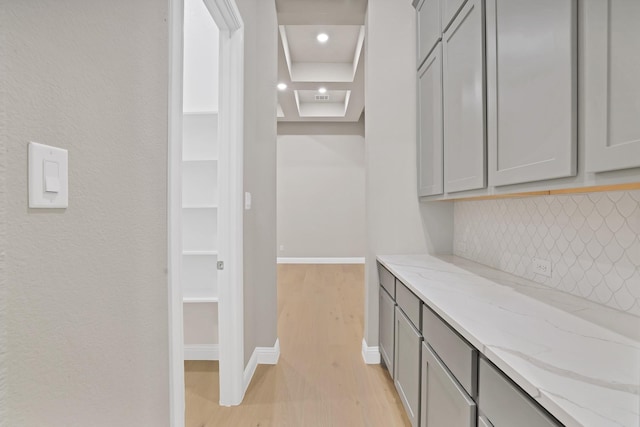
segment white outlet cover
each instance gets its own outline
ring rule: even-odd
[[[45,145],[37,143],[31,142],[28,147],[28,166],[29,188],[29,208],[68,208],[68,151],[60,148]]]

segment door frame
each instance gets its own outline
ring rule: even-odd
[[[234,0],[203,0],[219,29],[220,34],[219,55],[219,110],[218,117],[219,171],[219,196],[218,223],[229,225],[218,229],[219,249],[218,261],[224,261],[224,269],[218,272],[218,325],[226,325],[219,329],[220,404],[226,406],[241,404],[243,396],[244,349],[243,300],[243,142],[244,33],[242,18]],[[183,302],[180,281],[182,266],[182,149],[184,0],[169,0],[169,76],[168,109],[168,290],[170,425],[174,427],[184,427],[185,412],[183,330]]]

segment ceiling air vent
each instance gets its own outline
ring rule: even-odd
[[[329,95],[325,95],[327,94],[323,95],[315,95],[315,100],[318,101],[328,101],[329,99]]]

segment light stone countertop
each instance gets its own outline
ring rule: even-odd
[[[377,256],[380,262],[484,355],[566,426],[617,426],[640,427],[640,318],[596,304],[584,299],[554,290],[524,279],[454,256],[438,257],[422,254]]]

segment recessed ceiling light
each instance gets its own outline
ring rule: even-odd
[[[318,42],[322,43],[326,43],[329,39],[329,36],[325,33],[321,33],[317,35],[317,38]]]
[[[277,86],[278,90],[281,90],[282,91],[286,89],[287,87],[288,86],[284,83],[279,83]]]
[[[319,93],[321,94],[325,94],[327,91],[328,90],[324,87],[320,87],[318,90]]]

